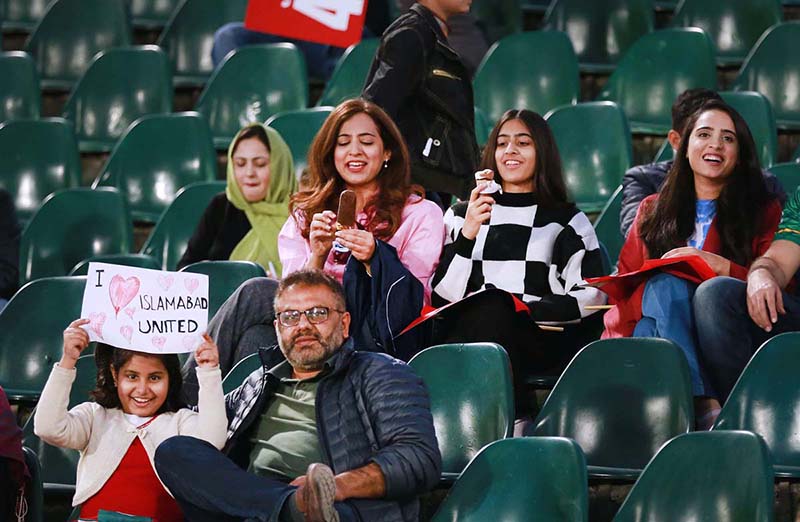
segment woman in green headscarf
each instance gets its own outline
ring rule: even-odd
[[[228,151],[227,178],[227,189],[213,198],[203,215],[178,265],[179,268],[201,260],[246,260],[255,262],[263,266],[271,277],[280,277],[281,266],[277,248],[277,237],[282,225],[287,221],[289,197],[298,189],[290,149],[278,132],[262,124],[254,124],[240,130],[234,138]]]

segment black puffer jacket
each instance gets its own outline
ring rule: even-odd
[[[374,500],[352,499],[348,501],[364,521],[406,522],[419,520],[418,495],[433,488],[439,480],[441,459],[434,430],[427,391],[422,382],[407,365],[384,354],[354,351],[351,339],[329,360],[330,370],[319,382],[316,398],[317,429],[321,453],[326,463],[336,474],[361,467],[373,462],[380,466],[386,481],[386,498]],[[238,388],[225,396],[229,421],[228,440],[224,451],[242,467],[247,468],[250,451],[250,435],[279,381],[266,367],[275,360],[275,349],[262,350],[263,367],[255,372]]]
[[[446,192],[465,198],[473,184],[473,175],[478,163],[478,149],[474,129],[473,94],[469,72],[449,44],[432,12],[419,4],[415,4],[386,30],[370,69],[362,95],[380,106],[394,119],[407,143],[411,157],[413,180],[429,190]]]

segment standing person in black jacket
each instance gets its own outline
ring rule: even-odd
[[[428,191],[442,192],[464,198],[468,196],[478,161],[478,149],[474,129],[473,95],[470,74],[447,40],[447,19],[454,15],[468,12],[472,0],[420,0],[394,22],[385,32],[370,69],[362,95],[380,106],[394,119],[407,143],[411,157],[413,181],[422,185]]]
[[[7,302],[13,295],[18,287],[19,273],[18,269],[19,247],[21,229],[16,217],[13,199],[7,190],[0,189],[0,310],[2,310]]]
[[[188,437],[173,437],[160,445],[154,457],[158,475],[179,502],[188,521],[246,520],[299,521],[367,521],[407,522],[419,520],[418,495],[434,487],[439,478],[441,461],[425,386],[407,365],[384,354],[357,351],[349,336],[350,316],[345,310],[343,287],[332,277],[316,270],[304,269],[288,275],[281,282],[274,301],[275,323],[280,349],[287,360],[268,368],[267,364],[252,373],[241,386],[227,395],[228,440],[222,454],[205,441]],[[262,362],[270,358],[270,349],[262,351]]]

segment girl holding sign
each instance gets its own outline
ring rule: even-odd
[[[180,398],[182,382],[178,357],[174,354],[152,354],[98,345],[95,355],[98,367],[97,385],[92,394],[96,402],[84,402],[67,411],[71,386],[76,376],[75,363],[89,343],[89,336],[83,328],[90,320],[80,319],[71,323],[65,331],[62,359],[54,367],[44,389],[34,417],[34,432],[49,444],[80,451],[73,505],[81,505],[79,519],[96,519],[100,509],[148,517],[164,522],[184,520],[180,508],[162,485],[153,468],[153,456],[158,445],[167,438],[177,435],[189,435],[205,440],[220,449],[225,445],[227,425],[216,344],[206,335],[194,355],[198,365],[197,375],[200,386],[198,412],[184,408]]]

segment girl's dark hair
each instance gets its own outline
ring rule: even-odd
[[[240,142],[246,139],[255,138],[259,140],[266,147],[267,151],[271,153],[271,149],[269,139],[266,131],[261,124],[254,124],[242,129],[236,138],[233,144],[231,156],[236,150]]]
[[[721,255],[738,264],[746,266],[753,260],[752,241],[757,232],[762,211],[770,198],[763,179],[755,144],[747,124],[738,112],[721,100],[709,100],[693,113],[683,130],[679,149],[658,198],[643,217],[640,227],[640,233],[651,258],[658,258],[671,249],[684,246],[694,230],[697,200],[693,173],[687,154],[690,137],[698,120],[703,113],[714,110],[726,113],[733,120],[738,144],[738,160],[716,202],[716,226],[721,239]]]
[[[95,352],[95,360],[97,368],[97,379],[96,388],[89,394],[97,403],[106,408],[122,408],[111,368],[119,375],[120,369],[135,355],[156,358],[162,361],[167,371],[169,380],[167,398],[157,413],[174,412],[187,406],[181,398],[182,380],[180,360],[176,354],[152,354],[117,348],[98,342]]]
[[[497,147],[497,139],[503,125],[511,120],[517,119],[523,122],[531,134],[536,156],[533,177],[534,191],[540,204],[544,206],[563,206],[569,204],[567,192],[563,177],[561,160],[554,137],[546,121],[537,113],[524,109],[513,109],[505,112],[494,127],[489,136],[482,156],[480,168],[492,170],[499,175],[495,155]]]

